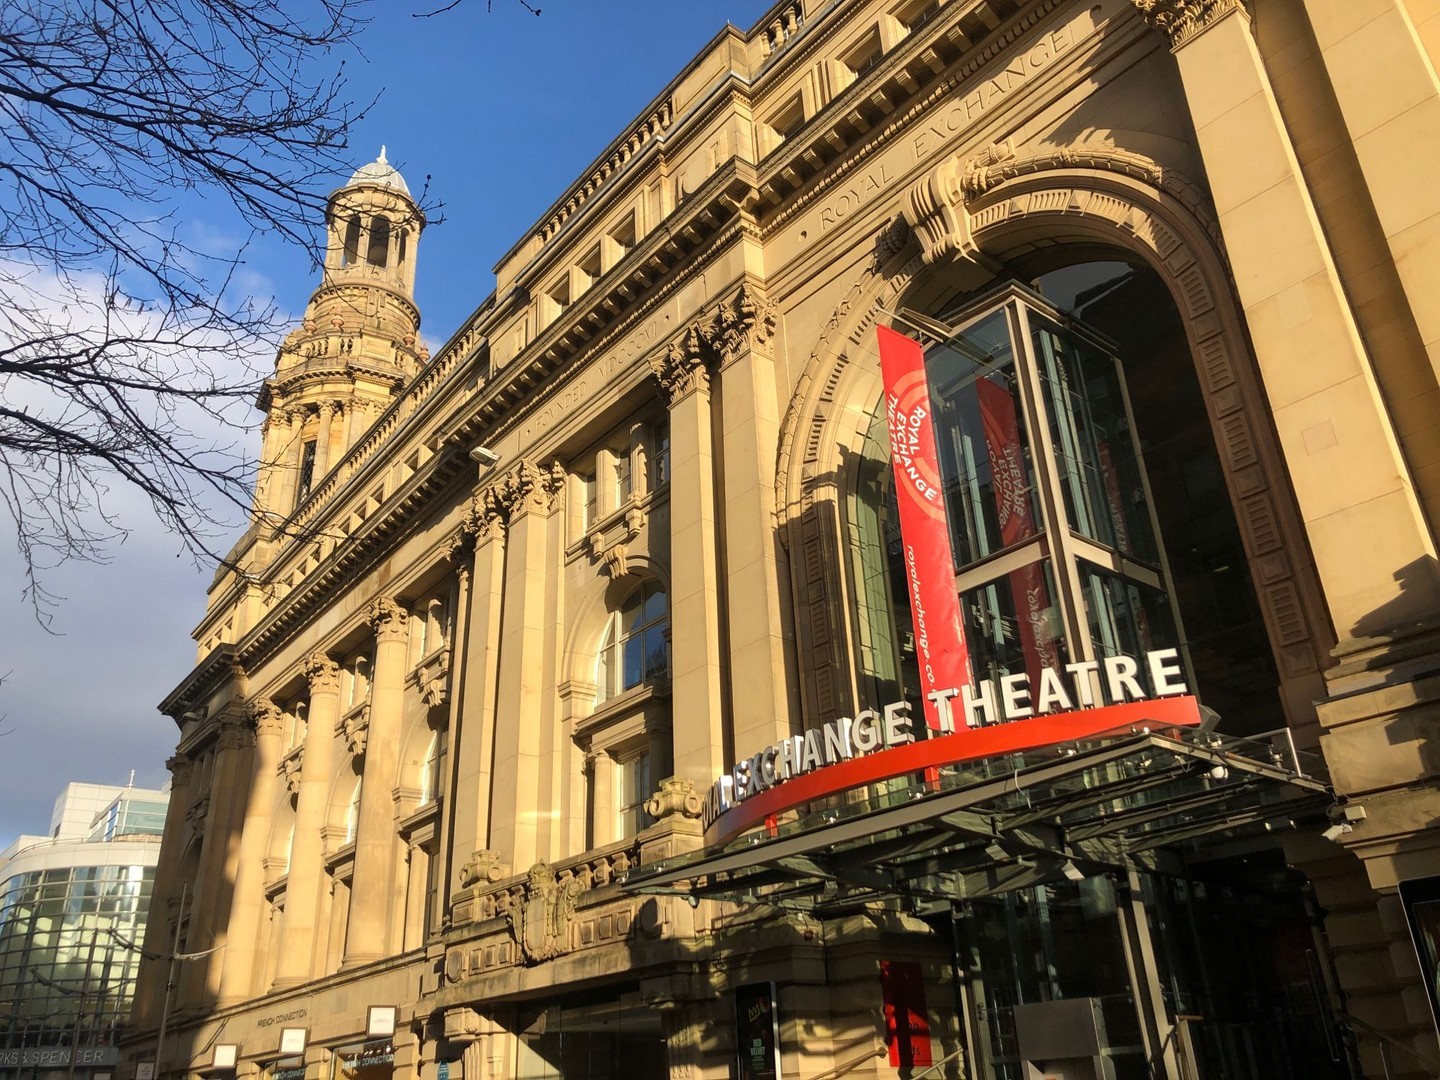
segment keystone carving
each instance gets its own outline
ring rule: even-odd
[[[461,888],[468,888],[478,884],[492,884],[509,875],[509,866],[502,862],[499,853],[488,849],[483,849],[474,852],[469,860],[459,870],[459,881]]]
[[[1207,27],[1229,13],[1237,11],[1245,14],[1240,0],[1131,0],[1146,21],[1166,34],[1174,48],[1178,48]]]
[[[539,862],[530,869],[522,898],[507,909],[506,915],[511,931],[527,962],[532,964],[544,962],[569,951],[571,947],[571,927],[579,895],[586,887],[570,873],[562,881],[548,863]]]
[[[257,736],[281,735],[283,729],[283,714],[279,707],[269,698],[261,698],[249,703],[249,717]]]
[[[956,256],[973,258],[979,250],[972,236],[970,218],[964,204],[961,168],[957,159],[952,159],[943,162],[913,186],[908,194],[904,216],[920,242],[922,261],[928,265]]]
[[[645,811],[653,819],[657,821],[676,815],[698,819],[702,812],[702,799],[696,791],[693,780],[672,776],[661,781],[659,790],[650,797],[645,804]]]
[[[311,694],[324,693],[338,693],[340,681],[340,666],[323,652],[316,651],[306,659],[303,670],[308,681]]]
[[[373,627],[377,641],[382,642],[404,641],[408,634],[408,611],[392,597],[382,596],[373,601],[367,608],[366,619]]]

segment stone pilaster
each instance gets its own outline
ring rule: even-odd
[[[374,630],[376,643],[369,720],[356,842],[355,863],[344,963],[348,967],[370,962],[390,954],[386,931],[388,923],[388,905],[397,868],[397,840],[392,793],[398,780],[409,623],[409,612],[391,597],[381,597],[371,604],[366,615]]]
[[[490,820],[489,805],[493,758],[500,647],[500,621],[504,584],[506,529],[498,508],[477,498],[468,523],[467,534],[473,536],[473,567],[464,639],[457,636],[456,651],[462,662],[456,677],[458,707],[452,714],[449,749],[453,780],[449,815],[450,838],[442,852],[451,870],[446,881],[446,900],[458,888],[455,870],[488,844]]]
[[[333,420],[338,404],[329,400],[318,403],[318,429],[314,467],[314,483],[316,487],[327,473],[331,463],[331,447]]]
[[[305,672],[310,688],[310,698],[282,931],[275,981],[276,988],[293,986],[314,976],[319,914],[325,877],[323,835],[334,771],[335,726],[339,717],[339,667],[329,656],[317,651],[305,662]]]
[[[149,916],[146,925],[136,993],[132,1010],[134,1025],[138,1028],[153,1026],[159,1022],[164,993],[165,962],[156,958],[170,953],[174,945],[171,917],[178,917],[178,906],[184,885],[180,878],[181,858],[185,845],[186,813],[193,793],[191,789],[195,764],[187,757],[178,754],[165,761],[172,779],[164,829],[164,838],[157,865]]]
[[[554,569],[550,564],[550,532],[557,493],[563,489],[564,475],[560,468],[544,469],[531,462],[520,462],[486,492],[487,502],[507,523],[503,608],[501,614],[494,766],[490,846],[516,866],[528,866],[544,856],[541,820],[549,827],[541,781],[544,746],[542,734],[546,661],[547,587]]]
[[[241,833],[231,911],[219,990],[219,1005],[232,1004],[248,998],[254,991],[254,963],[267,903],[264,893],[264,860],[268,846],[279,779],[277,771],[282,748],[283,714],[273,701],[263,698],[251,703],[248,714],[254,731],[255,751],[245,815]]]
[[[719,440],[724,497],[722,534],[725,546],[726,602],[733,744],[741,756],[790,735],[791,721],[785,665],[792,646],[785,624],[780,571],[773,539],[774,499],[771,464],[776,460],[780,419],[773,348],[776,316],[772,305],[749,284],[721,307],[712,327],[712,342],[719,355],[721,408],[724,429]]]
[[[671,573],[672,675],[673,699],[677,704],[673,725],[675,773],[706,785],[723,769],[725,753],[721,671],[713,427],[710,394],[709,348],[697,330],[689,330],[650,361],[669,405],[671,437]]]

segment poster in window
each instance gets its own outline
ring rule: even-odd
[[[1440,1031],[1440,876],[1399,882],[1399,892],[1407,918],[1432,1014],[1432,1020]]]
[[[923,975],[920,963],[911,961],[880,961],[880,972],[886,1040],[889,1049],[889,1064],[895,1068],[926,1067],[933,1064],[928,1016],[925,1001]]]
[[[780,1064],[778,1019],[775,1007],[774,987],[771,982],[739,987],[735,993],[736,1019],[736,1041],[738,1064],[737,1080],[779,1080],[781,1073]]]

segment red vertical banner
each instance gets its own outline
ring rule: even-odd
[[[908,961],[880,961],[880,972],[886,1041],[889,1049],[889,1064],[894,1068],[927,1067],[933,1064],[928,1013],[925,1000],[923,975],[920,963]]]
[[[970,684],[969,660],[960,617],[953,562],[923,351],[917,342],[881,325],[877,330],[902,541],[927,727],[940,729],[940,709],[929,696],[932,691],[954,689]]]
[[[992,479],[992,486],[1002,549],[1036,536],[1036,527],[1014,399],[1008,388],[981,376],[975,384]],[[1053,644],[1053,634],[1049,624],[1050,599],[1041,564],[1037,560],[1009,574],[1009,579],[1027,671],[1036,682],[1043,667],[1058,667],[1059,659]]]

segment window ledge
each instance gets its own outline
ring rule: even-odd
[[[575,731],[577,737],[588,735],[620,718],[664,701],[668,702],[672,688],[668,679],[656,679],[635,686],[599,705],[589,716],[577,721]]]

